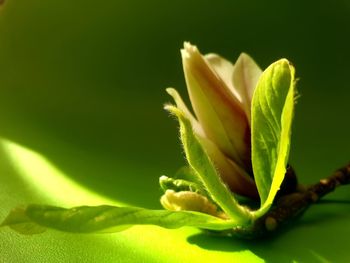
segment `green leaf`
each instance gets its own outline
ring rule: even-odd
[[[177,116],[180,124],[180,134],[187,160],[189,164],[205,187],[210,196],[230,218],[236,220],[242,225],[250,224],[252,219],[250,211],[246,208],[240,205],[231,192],[221,180],[220,177],[215,168],[193,131],[190,120],[186,118],[184,112],[172,105],[166,105],[165,109]]]
[[[177,179],[181,179],[189,181],[195,183],[201,187],[202,189],[203,187],[201,180],[198,177],[195,172],[190,166],[186,165],[179,168],[174,175],[173,178]]]
[[[24,208],[16,208],[11,211],[11,212],[0,226],[5,226],[7,225],[11,227],[11,228],[19,233],[28,235],[37,234],[44,232],[46,229],[43,227],[30,220],[26,214]]]
[[[292,122],[293,116],[295,86],[294,69],[287,59],[281,59],[268,67],[263,73],[260,78],[254,93],[252,101],[252,162],[255,180],[261,200],[261,207],[255,216],[261,216],[269,209],[284,178],[289,155]]]
[[[159,179],[159,183],[161,187],[164,192],[169,189],[173,190],[176,192],[185,191],[189,191],[198,193],[204,196],[206,195],[206,191],[199,185],[193,182],[187,180],[181,179],[176,179],[168,177],[163,175]]]
[[[23,234],[34,234],[40,232],[32,230],[31,226],[36,225],[42,230],[45,227],[67,232],[82,233],[117,232],[125,229],[134,225],[155,225],[171,229],[186,226],[192,226],[210,230],[228,230],[238,225],[234,220],[225,220],[205,214],[196,212],[182,211],[151,210],[133,207],[121,207],[102,205],[104,206],[83,206],[67,209],[53,206],[37,205],[30,205],[24,208],[13,210],[5,220],[1,226],[9,226],[15,230]],[[21,229],[17,228],[19,220],[21,223]],[[25,226],[29,226],[27,232]]]

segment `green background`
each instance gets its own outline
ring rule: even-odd
[[[171,101],[163,89],[169,86],[177,87],[181,94],[186,95],[179,50],[185,40],[198,45],[202,52],[216,52],[234,61],[242,50],[251,55],[263,69],[281,56],[288,58],[296,66],[300,95],[296,112],[290,161],[303,183],[311,183],[327,175],[350,159],[349,120],[350,76],[350,1],[345,1],[162,1],[114,1],[9,0],[0,11],[0,135],[3,139],[0,146],[0,221],[15,206],[32,202],[56,204],[66,206],[82,204],[119,203],[150,208],[160,208],[158,178],[162,174],[172,175],[185,161],[178,141],[177,124],[162,108],[163,103]],[[235,262],[350,262],[348,247],[350,232],[350,189],[345,187],[327,198],[344,202],[318,205],[310,209],[296,225],[278,237],[261,241],[245,242],[234,239],[207,236],[194,229],[166,230],[155,227],[136,227],[121,233],[108,235],[75,235],[49,231],[42,235],[30,237],[21,236],[7,229],[0,229],[0,262]],[[45,162],[31,150],[45,157]],[[9,140],[27,149],[13,145]]]

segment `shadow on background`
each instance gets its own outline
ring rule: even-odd
[[[183,96],[186,92],[181,68],[180,49],[185,39],[197,44],[203,53],[216,52],[234,61],[242,51],[249,53],[263,69],[281,56],[288,58],[296,67],[301,97],[298,102],[293,133],[291,160],[302,182],[311,183],[329,174],[336,168],[347,162],[350,157],[349,117],[350,27],[350,5],[348,1],[235,1],[164,1],[156,0],[144,1],[77,1],[33,0],[23,1],[9,0],[0,12],[0,135],[43,154],[66,174],[83,186],[103,195],[134,205],[152,208],[159,207],[158,177],[163,174],[172,175],[185,161],[178,141],[177,124],[162,109],[163,103],[171,101],[164,91],[166,86],[175,86]],[[263,242],[245,242],[213,237],[191,236],[189,241],[209,249],[250,249],[269,262],[286,262],[292,257],[305,262],[313,262],[319,256],[331,261],[338,256],[347,259],[346,236],[349,236],[349,215],[343,205],[314,207],[295,228],[276,238]],[[349,191],[340,189],[333,197],[350,200]],[[327,248],[328,243],[337,244],[337,252]]]
[[[107,1],[99,2],[78,0],[73,2],[32,0],[21,2],[13,0],[6,3],[0,14],[0,87],[0,135],[24,145],[45,155],[73,179],[89,188],[118,199],[129,200],[133,203],[148,206],[156,206],[158,201],[158,177],[164,173],[170,175],[185,162],[178,142],[177,125],[162,109],[162,104],[171,100],[164,92],[166,86],[176,86],[182,94],[186,95],[179,50],[184,40],[189,40],[200,47],[203,52],[217,52],[234,61],[242,50],[252,55],[262,68],[282,57],[288,57],[296,67],[301,97],[297,106],[292,145],[291,162],[304,182],[309,183],[328,174],[335,168],[347,161],[350,155],[349,124],[345,117],[349,115],[348,100],[350,93],[348,83],[350,52],[350,4],[346,1],[284,1],[218,1],[214,4],[210,1],[176,1],[168,2],[153,0],[145,2],[127,1]],[[118,186],[122,189],[135,189],[133,196],[115,191]],[[95,160],[104,160],[92,165]]]
[[[258,240],[243,240],[235,238],[216,236],[203,233],[187,237],[190,243],[206,249],[218,251],[244,251],[249,250],[269,263],[288,262],[307,262],[311,263],[315,262],[347,262],[350,258],[348,251],[348,238],[350,231],[347,226],[350,218],[349,205],[336,205],[332,206],[327,204],[316,207],[312,207],[302,218],[275,236]]]

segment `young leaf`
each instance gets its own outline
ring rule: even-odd
[[[252,162],[255,180],[259,193],[261,201],[261,208],[256,213],[257,217],[261,216],[269,209],[284,178],[289,155],[292,119],[293,117],[295,80],[294,77],[294,67],[285,59],[281,59],[268,67],[263,73],[260,78],[254,93],[252,101]]]
[[[44,232],[46,230],[45,227],[39,225],[29,219],[25,212],[25,209],[21,207],[22,208],[17,208],[12,210],[11,212],[0,226],[5,226],[7,225],[11,227],[11,228],[19,233],[28,235],[37,234]]]
[[[132,207],[98,206],[93,207],[87,206],[76,207],[69,209],[51,206],[39,205],[30,205],[24,208],[14,210],[10,214],[0,226],[8,226],[23,234],[35,234],[43,231],[32,231],[31,226],[36,225],[41,230],[45,227],[67,232],[84,233],[118,232],[134,225],[155,225],[171,229],[186,226],[192,226],[210,230],[217,230],[217,231],[230,229],[239,225],[233,220],[225,220],[205,214],[196,212],[183,211],[149,210],[141,208]],[[21,222],[21,229],[17,228],[19,221]],[[26,226],[30,227],[26,231]]]
[[[199,185],[193,182],[182,179],[174,179],[163,175],[159,178],[159,182],[160,186],[164,192],[167,190],[173,190],[176,192],[185,191],[189,191],[198,193],[204,196],[206,195],[206,191]]]
[[[176,179],[181,179],[189,181],[195,183],[200,187],[203,188],[202,182],[200,180],[194,171],[190,166],[186,165],[181,167],[176,171],[176,172],[173,177]],[[195,133],[195,129],[193,127],[193,129]]]
[[[180,124],[180,134],[186,156],[186,158],[191,166],[198,176],[208,192],[210,196],[221,208],[229,217],[237,221],[242,225],[251,224],[251,215],[249,210],[239,204],[231,192],[221,180],[220,177],[208,156],[193,132],[190,120],[186,118],[183,112],[175,106],[168,105],[164,108],[177,116]]]

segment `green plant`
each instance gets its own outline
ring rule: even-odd
[[[176,228],[184,226],[192,226],[227,235],[234,235],[244,238],[257,238],[274,232],[303,213],[309,206],[336,187],[350,182],[350,165],[344,167],[331,176],[310,187],[298,185],[294,172],[288,165],[292,123],[296,94],[295,69],[288,60],[282,59],[275,62],[262,72],[253,60],[247,54],[242,54],[234,65],[214,53],[204,56],[195,47],[186,42],[182,54],[185,76],[191,101],[196,117],[192,115],[175,89],[169,88],[166,90],[173,98],[177,106],[168,104],[164,108],[178,119],[180,126],[180,137],[189,166],[182,169],[177,178],[161,177],[160,184],[164,192],[160,202],[166,210],[153,210],[131,207],[100,206],[94,207],[85,206],[68,209],[43,205],[31,205],[14,209],[2,223],[23,234],[34,234],[43,232],[47,227],[64,231],[80,233],[120,231],[137,224],[150,224],[168,228]]]

